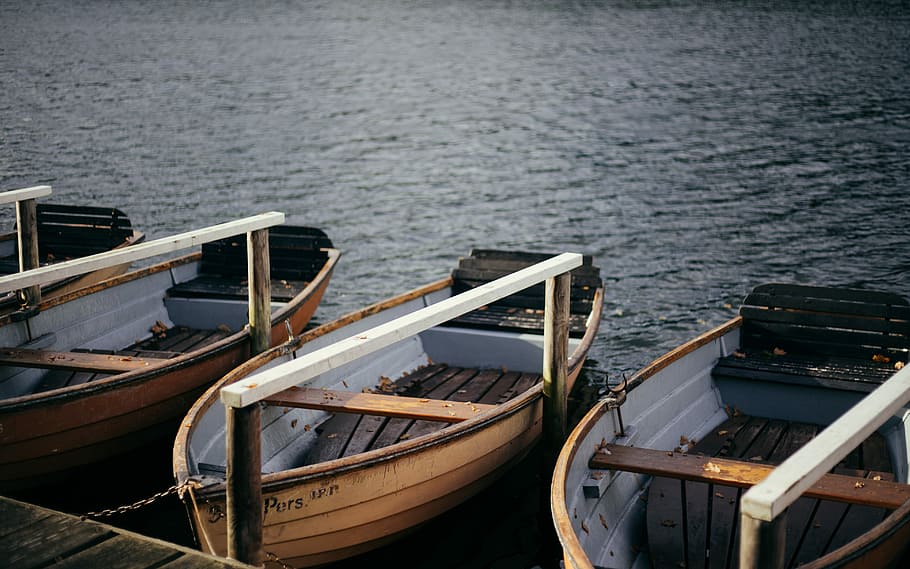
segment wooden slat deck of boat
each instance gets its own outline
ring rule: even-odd
[[[654,568],[732,568],[737,566],[738,536],[735,531],[739,520],[738,504],[743,490],[732,487],[655,476],[648,493],[648,544]],[[844,545],[883,520],[890,511],[881,508],[803,497],[793,504],[788,510],[785,559],[788,567],[795,567]],[[778,464],[817,434],[822,427],[815,425],[735,415],[702,440],[695,443],[688,452],[711,457],[721,457],[765,464]],[[893,481],[892,468],[883,439],[877,434],[868,439],[835,469],[834,473]],[[680,445],[687,445],[690,441],[681,440]]]
[[[451,367],[444,364],[431,364],[393,382],[385,379],[377,388],[376,392],[411,397],[488,404],[501,403],[526,390],[543,379],[539,374],[511,372],[500,369],[478,369]],[[387,446],[402,440],[413,438],[443,428],[447,423],[435,421],[417,420],[351,413],[337,413],[316,429],[320,436],[317,442],[306,458],[306,463],[313,464]]]
[[[227,559],[215,557],[204,553],[95,522],[0,496],[0,556],[3,566],[24,569],[34,569],[51,566],[55,568],[96,567],[135,569],[157,568],[164,569],[237,569],[251,566]]]
[[[125,358],[169,359],[193,350],[197,350],[214,343],[230,335],[230,330],[202,330],[180,326],[168,329],[163,328],[150,338],[136,343],[122,350],[77,350],[78,353],[115,356]],[[46,391],[89,382],[109,376],[109,372],[102,371],[55,369],[46,374],[36,392]]]

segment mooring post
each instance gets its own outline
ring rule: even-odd
[[[228,459],[226,477],[226,494],[228,546],[228,557],[258,567],[264,564],[262,552],[262,528],[263,516],[261,484],[261,447],[260,443],[261,431],[261,411],[258,402],[245,407],[237,408],[226,406],[226,450]]]
[[[740,520],[741,542],[739,552],[739,569],[776,569],[784,567],[784,560],[786,533],[786,511],[776,517],[770,522],[754,518],[745,513],[741,513]]]
[[[37,227],[37,207],[35,199],[25,199],[16,203],[16,213],[18,233],[19,262],[20,272],[40,267]],[[40,302],[41,295],[40,290],[40,285],[33,285],[19,291],[18,294],[21,306],[25,310],[36,307]]]
[[[249,294],[249,323],[251,339],[250,353],[251,357],[270,348],[271,329],[270,258],[268,241],[269,229],[262,229],[248,233],[248,272]]]
[[[571,273],[563,273],[555,277],[546,279],[545,288],[544,353],[543,370],[543,388],[544,402],[543,435],[548,463],[554,462],[565,439],[567,426],[567,405],[568,347],[570,303]]]
[[[263,517],[261,481],[261,409],[258,402],[244,407],[226,406],[226,450],[227,454],[226,497],[228,528],[228,557],[255,566],[263,566],[262,542],[262,525]],[[248,267],[250,355],[254,356],[270,347],[271,327],[270,263],[268,241],[268,228],[248,232]]]

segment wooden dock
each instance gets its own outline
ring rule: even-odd
[[[134,569],[143,568],[182,569],[248,569],[252,566],[231,560],[212,556],[192,549],[134,533],[100,523],[0,496],[0,558],[4,566],[31,569],[50,567],[54,569],[85,567],[102,567],[106,569]]]

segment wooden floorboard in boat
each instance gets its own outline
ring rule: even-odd
[[[505,401],[532,386],[541,379],[541,375],[512,372],[498,369],[481,370],[468,368],[450,367],[444,364],[431,364],[394,381],[381,381],[375,391],[393,393],[410,397],[422,397],[455,401],[495,404]],[[364,416],[348,413],[338,413],[317,428],[318,440],[307,456],[306,462],[312,464],[387,446],[403,440],[417,437],[443,428],[446,424],[440,422],[371,416]]]
[[[144,357],[162,359],[169,359],[190,351],[197,350],[214,343],[230,335],[231,332],[224,330],[198,330],[182,326],[178,326],[161,332],[148,339],[136,343],[121,350],[96,350],[78,349],[73,351],[133,357]],[[35,390],[36,393],[86,383],[110,376],[110,373],[95,373],[79,371],[57,370],[49,370]]]
[[[657,477],[652,481],[648,496],[647,524],[650,555],[655,569],[678,567],[724,569],[737,567],[739,503],[743,490],[724,486]],[[825,554],[850,541],[882,520],[889,513],[885,509],[839,503],[811,498],[800,498],[788,510],[785,560],[788,567],[794,567]],[[690,445],[688,452],[777,465],[816,435],[821,426],[741,415],[735,415],[700,441],[679,440],[681,446]],[[836,473],[887,480],[893,479],[891,464],[882,437],[875,433],[834,469]]]

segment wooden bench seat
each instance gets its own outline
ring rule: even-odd
[[[334,412],[353,413],[378,416],[454,423],[469,419],[495,406],[486,404],[467,402],[461,402],[361,392],[353,392],[312,388],[301,388],[293,387],[263,401],[270,405],[316,409]]]
[[[329,255],[324,249],[333,247],[332,243],[323,231],[316,228],[300,226],[276,226],[269,229],[269,252],[272,301],[288,302],[305,289],[325,265]],[[176,285],[167,292],[169,296],[187,298],[215,298],[237,300],[248,300],[247,269],[247,246],[244,234],[203,244],[200,265],[200,276],[190,281]]]
[[[464,326],[504,331],[543,330],[543,319],[545,285],[541,283],[447,322],[448,326]],[[489,249],[474,249],[469,256],[459,259],[459,266],[452,271],[454,295],[486,284],[491,281],[550,258],[551,254],[502,251]],[[590,313],[596,292],[602,285],[599,268],[593,265],[591,256],[585,256],[581,266],[571,271],[570,311],[570,337],[582,337],[586,330],[586,318]]]
[[[720,360],[713,373],[715,377],[731,377],[758,380],[816,383],[845,389],[871,391],[897,371],[899,365],[907,362],[910,351],[910,306],[905,298],[893,294],[874,291],[771,283],[756,287],[745,299],[740,311],[743,321],[741,347],[737,352]]]
[[[822,426],[743,415],[734,415],[699,441],[679,441],[688,445],[688,453],[607,446],[593,456],[590,465],[596,469],[619,469],[645,473],[653,476],[647,492],[647,539],[654,569],[685,567],[736,568],[738,539],[739,501],[745,489],[764,477],[774,465],[780,463],[810,440],[821,430]],[[814,559],[850,541],[879,523],[892,511],[910,498],[910,486],[895,483],[891,461],[883,438],[876,432],[788,508],[785,547],[786,567],[793,567]]]
[[[160,361],[154,358],[126,356],[111,354],[102,354],[87,352],[61,352],[23,348],[0,348],[0,364],[11,366],[69,370],[96,373],[120,373],[143,368]]]
[[[715,484],[739,488],[749,488],[764,479],[774,469],[772,465],[747,461],[695,455],[684,453],[614,445],[609,444],[594,453],[589,463],[591,469],[627,471],[682,480]],[[910,498],[910,485],[884,480],[838,474],[827,474],[805,492],[805,496],[822,499],[891,509],[895,509]]]

